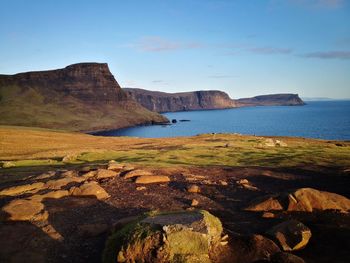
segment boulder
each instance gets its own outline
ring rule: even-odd
[[[2,208],[2,211],[5,212],[5,220],[20,221],[24,221],[29,220],[36,221],[43,220],[47,219],[48,215],[47,211],[44,211],[44,205],[40,202],[35,200],[17,199],[12,201],[6,205]]]
[[[270,260],[271,263],[305,263],[305,261],[301,258],[292,254],[284,252],[280,252],[273,255]]]
[[[347,213],[350,209],[350,199],[347,198],[338,194],[328,192],[324,191],[320,191],[312,188],[301,188],[285,194],[276,195],[272,196],[267,196],[253,200],[251,204],[245,210],[252,211],[275,211],[279,210],[312,212],[315,210],[323,211],[326,210],[336,210]]]
[[[170,180],[171,179],[167,176],[155,175],[147,176],[149,175],[144,175],[136,178],[135,183],[139,184],[143,184],[158,183],[169,182]]]
[[[72,187],[69,191],[72,195],[77,196],[96,196],[96,198],[100,200],[105,199],[110,197],[110,196],[97,182],[91,181],[93,182],[88,182],[83,184],[79,187]]]
[[[270,229],[267,233],[277,241],[284,251],[293,251],[301,249],[305,247],[308,243],[311,236],[311,230],[302,223],[298,221],[294,220],[290,220],[279,224]]]
[[[29,193],[34,193],[39,191],[39,190],[43,188],[44,184],[45,183],[39,182],[38,183],[28,184],[10,187],[2,190],[0,192],[0,196],[4,195],[5,196],[15,196],[21,194],[31,192]]]
[[[127,172],[124,176],[125,179],[134,178],[132,177],[147,176],[152,176],[153,174],[152,172],[145,170],[139,169],[135,169],[137,170],[134,170]]]
[[[290,211],[304,211],[311,212],[314,210],[338,210],[343,212],[347,212],[350,208],[350,199],[347,198],[338,194],[328,192],[324,191],[319,191],[315,189],[309,188],[301,188],[288,195],[289,202],[287,210]]]
[[[98,169],[96,173],[96,178],[99,179],[104,179],[114,177],[118,175],[118,173],[112,170],[104,169]]]
[[[200,189],[198,185],[190,185],[187,189],[188,192],[191,193],[199,193],[200,191]]]
[[[180,212],[162,213],[136,220],[113,233],[107,241],[103,256],[103,263],[114,262],[189,262],[210,262],[209,255],[215,248],[220,245],[222,230],[222,226],[220,220],[206,211],[185,212]]]
[[[279,247],[270,239],[264,236],[260,235],[251,235],[247,236],[236,236],[232,239],[231,243],[232,249],[236,255],[236,259],[231,262],[260,262],[260,261],[264,262],[266,259],[267,263],[270,257],[270,256],[281,251]]]

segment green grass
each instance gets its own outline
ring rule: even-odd
[[[149,139],[122,137],[99,137],[75,133],[66,133],[43,130],[33,130],[8,127],[0,128],[0,161],[11,161],[17,166],[62,165],[62,158],[67,155],[72,154],[77,158],[70,164],[77,164],[95,162],[106,162],[113,159],[119,162],[161,167],[168,166],[185,166],[189,165],[204,166],[254,166],[277,167],[310,166],[316,165],[334,167],[350,167],[350,142],[342,142],[341,146],[337,146],[337,142],[296,138],[277,138],[287,143],[289,147],[264,147],[265,138],[250,136],[243,136],[228,134],[216,134],[214,139],[210,134],[191,137],[160,139]]]

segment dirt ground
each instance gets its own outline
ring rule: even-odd
[[[229,252],[230,262],[244,263],[254,261],[254,251],[243,241],[249,236],[255,234],[264,235],[269,228],[278,223],[290,218],[298,219],[311,229],[312,237],[306,248],[294,253],[309,263],[336,262],[350,262],[350,215],[335,212],[301,213],[280,212],[275,214],[274,218],[263,218],[261,212],[248,212],[243,210],[254,198],[272,193],[281,193],[295,188],[308,187],[340,194],[350,198],[350,180],[349,173],[340,168],[314,167],[276,168],[260,167],[195,167],[147,168],[160,175],[168,175],[172,181],[168,183],[160,183],[145,185],[145,189],[137,190],[138,185],[131,179],[125,179],[119,176],[99,181],[100,185],[111,195],[109,199],[102,201],[92,197],[65,197],[58,199],[46,199],[42,202],[49,214],[47,223],[23,221],[0,221],[0,262],[101,262],[101,255],[111,227],[122,218],[133,216],[152,210],[168,211],[190,209],[192,200],[197,199],[200,204],[195,208],[208,210],[222,221],[225,233],[229,235]],[[243,188],[237,181],[246,178],[257,190]],[[93,233],[81,231],[81,226],[91,225],[95,229],[104,229]],[[201,191],[197,193],[190,193],[185,189],[192,184],[198,185]],[[42,181],[36,178],[43,170],[31,173],[31,182]],[[2,207],[15,197],[8,197],[0,199]],[[82,167],[69,167],[79,172]],[[22,182],[18,179],[17,184]]]

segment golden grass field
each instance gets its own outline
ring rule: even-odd
[[[267,137],[247,136],[236,134],[206,134],[190,137],[150,139],[127,137],[100,137],[85,134],[42,129],[38,128],[27,128],[11,126],[0,126],[0,162],[10,161],[16,166],[63,165],[62,158],[70,155],[72,160],[65,163],[77,164],[89,162],[99,162],[114,159],[120,162],[128,162],[151,166],[195,165],[200,166],[271,166],[278,167],[307,166],[350,167],[350,142],[329,141],[310,139],[286,137],[268,137],[285,142],[287,147],[270,147],[265,144]]]

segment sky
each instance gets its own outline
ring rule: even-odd
[[[340,99],[350,98],[350,0],[171,0],[130,0],[126,1],[112,0],[0,0],[0,74],[14,74],[20,72],[54,69],[81,62],[106,62],[116,79],[122,87],[142,88],[167,92],[175,92],[212,89],[226,91],[233,99],[264,94],[283,93],[297,93],[303,97],[324,97]]]

